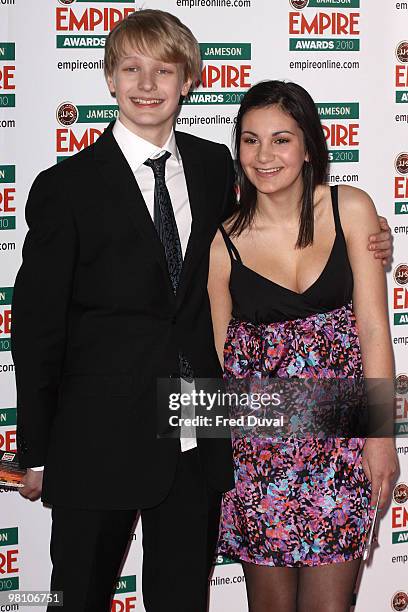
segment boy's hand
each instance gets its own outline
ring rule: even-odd
[[[41,496],[43,476],[43,471],[35,471],[28,468],[26,473],[22,480],[24,486],[18,489],[19,493],[24,497],[32,501],[36,500]]]
[[[381,258],[383,266],[388,266],[391,262],[393,249],[392,248],[392,240],[391,231],[386,218],[380,216],[378,217],[381,231],[375,234],[369,235],[369,243],[368,247],[370,251],[375,251],[374,256],[376,258]]]

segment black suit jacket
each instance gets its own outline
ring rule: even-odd
[[[156,379],[177,373],[179,349],[188,357],[196,377],[221,377],[221,372],[214,346],[207,283],[210,244],[220,221],[228,215],[233,197],[233,163],[227,147],[176,131],[176,140],[183,162],[192,213],[192,227],[177,295],[173,293],[163,248],[132,172],[114,138],[111,124],[95,144],[39,175],[31,188],[26,210],[29,229],[23,248],[23,263],[16,278],[13,301],[12,350],[16,373],[18,420],[18,447],[21,465],[28,467],[45,464],[43,500],[52,504],[89,508],[139,508],[155,505],[163,499],[171,485],[181,444],[177,439],[156,439]],[[221,492],[233,486],[230,440],[199,440],[199,453],[210,484]]]

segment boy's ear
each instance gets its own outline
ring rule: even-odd
[[[107,84],[112,97],[116,97],[115,88],[115,87],[112,75],[108,75],[106,78]]]
[[[183,85],[182,87],[181,94],[183,97],[187,96],[190,90],[192,83],[192,79],[188,79]]]

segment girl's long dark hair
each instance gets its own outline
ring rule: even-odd
[[[299,233],[295,248],[303,248],[313,243],[314,231],[313,198],[316,186],[325,183],[328,164],[328,150],[317,109],[313,100],[308,92],[298,84],[276,80],[270,80],[258,83],[247,91],[240,106],[234,131],[234,147],[237,164],[237,180],[240,201],[238,209],[229,230],[230,234],[238,235],[252,223],[255,214],[257,194],[256,189],[248,179],[243,170],[240,159],[240,147],[243,117],[250,110],[257,108],[263,108],[275,105],[293,117],[302,131],[304,136],[305,147],[309,160],[304,162],[302,172],[303,186],[302,203],[299,221]]]

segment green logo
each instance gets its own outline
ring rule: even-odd
[[[10,528],[0,529],[0,546],[9,546],[18,544],[18,529],[19,528],[15,527],[14,528]]]
[[[15,60],[15,43],[1,43],[0,41],[0,61],[13,60]]]
[[[0,576],[0,592],[3,592],[13,590],[18,590],[19,588],[19,577],[11,577],[1,578]]]
[[[214,565],[218,566],[219,565],[227,565],[236,563],[235,561],[225,556],[221,555],[217,555],[215,559]]]
[[[183,105],[235,105],[240,104],[246,92],[242,91],[226,92],[216,92],[206,93],[199,91],[197,92],[193,92],[183,100]]]
[[[7,352],[11,351],[11,343],[10,338],[2,338],[4,339],[0,339],[0,352]],[[0,590],[1,592],[1,587]]]
[[[3,230],[12,230],[16,229],[16,218],[15,216],[12,216],[8,217],[0,217],[0,231]]]
[[[359,119],[359,103],[317,103],[316,105],[319,115],[320,119],[324,120],[337,119]]]
[[[343,9],[352,8],[360,8],[360,0],[309,0],[308,7],[313,8],[339,8]]]
[[[14,183],[15,181],[15,166],[13,165],[0,165],[0,183]]]
[[[392,533],[392,543],[394,544],[403,543],[407,543],[408,541],[408,531],[399,531],[401,532],[396,532]]]
[[[251,60],[251,43],[200,43],[201,56],[202,60],[226,60],[230,59],[239,60]]]
[[[15,107],[15,94],[1,94],[0,97],[0,109],[3,108],[10,107],[8,108]]]
[[[57,48],[104,48],[107,35],[88,35],[84,36],[70,35],[56,35],[56,44]]]
[[[0,426],[12,426],[16,425],[17,413],[16,408],[2,408],[4,409],[0,409]]]
[[[57,109],[56,116],[59,123],[66,127],[75,123],[106,123],[116,119],[119,115],[119,109],[117,105],[75,105],[70,102],[63,102]]]
[[[109,122],[116,119],[119,115],[119,110],[118,106],[114,105],[97,105],[92,106],[77,106],[78,112],[78,116],[77,123],[104,123]]]
[[[360,39],[346,39],[334,38],[330,39],[310,38],[289,38],[289,51],[319,51],[334,52],[343,51],[347,52],[352,51],[360,51]]]
[[[394,313],[394,325],[408,325],[408,312],[404,312],[402,313]]]
[[[395,214],[408,214],[408,202],[395,202]]]
[[[0,306],[3,305],[11,305],[12,301],[13,289],[13,287],[7,287],[3,288],[0,288]]]
[[[118,580],[115,589],[115,594],[119,594],[123,593],[134,592],[136,591],[136,578],[135,574],[130,576],[121,576]]]
[[[329,161],[332,163],[350,163],[359,162],[359,150],[344,150],[339,149],[335,150],[329,150]]]
[[[408,91],[396,91],[396,103],[408,103]]]
[[[408,434],[408,421],[405,422],[395,423],[394,430],[395,435],[398,436],[402,435],[403,434]]]

